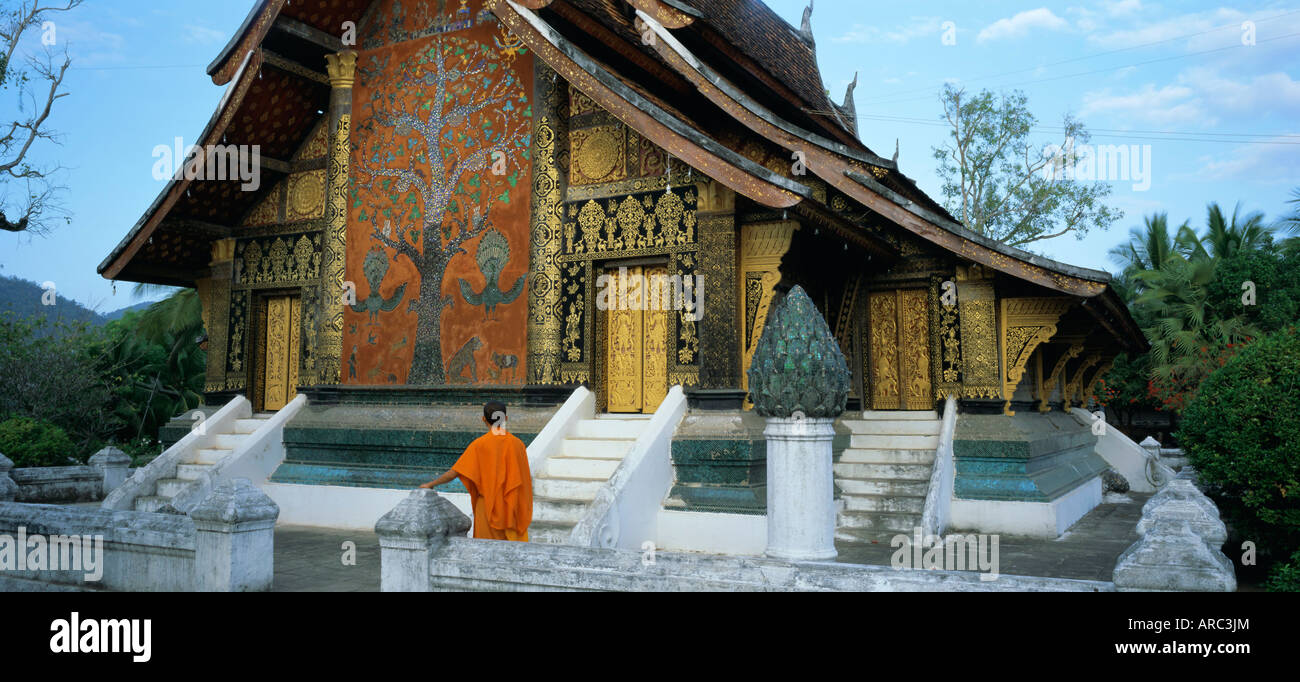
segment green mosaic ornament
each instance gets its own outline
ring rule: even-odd
[[[759,417],[789,418],[797,412],[808,418],[835,418],[844,412],[850,385],[850,375],[846,361],[826,322],[803,289],[796,285],[774,310],[766,324],[755,351],[748,374],[751,400]]]

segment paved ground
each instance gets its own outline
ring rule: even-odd
[[[1141,516],[1141,508],[1151,495],[1131,492],[1102,503],[1085,516],[1060,538],[1054,540],[1000,535],[998,569],[1000,574],[1110,581],[1118,556],[1137,540],[1136,525]],[[898,550],[887,541],[877,544],[837,543],[838,562],[889,566],[893,555]]]
[[[1083,518],[1061,538],[1054,540],[1007,536],[999,537],[999,573],[1007,574],[1109,581],[1118,555],[1138,539],[1135,530],[1142,506],[1150,496],[1145,494],[1129,493],[1123,496],[1129,501],[1104,502]],[[273,590],[284,592],[362,592],[379,590],[379,549],[377,536],[372,532],[280,525],[275,531],[275,573]],[[885,542],[878,544],[838,543],[840,562],[888,566],[896,549]],[[355,565],[344,565],[342,545],[346,540],[356,544]]]
[[[380,550],[377,537],[373,532],[281,525],[276,527],[274,541],[274,573],[273,592],[378,592],[380,585]],[[355,543],[355,565],[345,565],[343,543],[349,541]]]

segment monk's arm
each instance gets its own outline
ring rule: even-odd
[[[419,488],[426,489],[431,489],[449,482],[457,478],[458,475],[454,469],[448,471],[436,479],[430,482],[421,485]]]

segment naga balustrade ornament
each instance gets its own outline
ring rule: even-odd
[[[799,414],[806,418],[836,418],[844,412],[850,385],[850,374],[843,354],[824,319],[801,286],[795,286],[782,300],[766,324],[756,348],[748,373],[751,398],[757,414],[763,417],[787,418]]]

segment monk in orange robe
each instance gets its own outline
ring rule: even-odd
[[[525,444],[505,429],[506,405],[492,400],[484,406],[483,421],[490,431],[471,443],[452,468],[440,477],[419,487],[430,489],[459,478],[469,493],[473,512],[473,538],[529,542],[528,529],[531,523],[533,510],[532,483]]]

